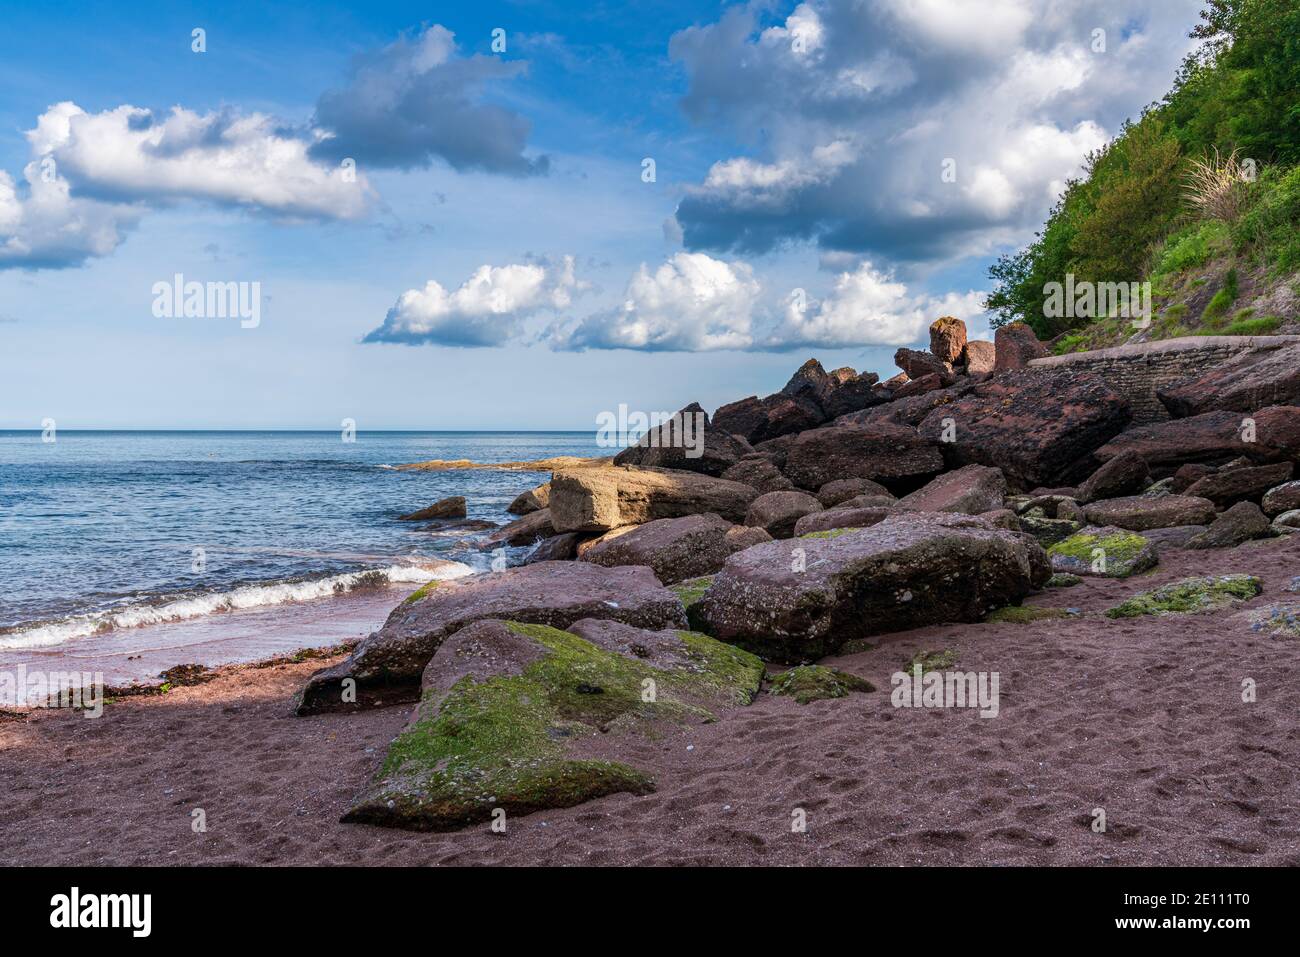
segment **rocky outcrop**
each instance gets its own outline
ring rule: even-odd
[[[772,492],[759,496],[751,502],[745,518],[745,525],[764,529],[773,538],[788,538],[793,535],[796,522],[803,516],[823,510],[823,506],[817,498],[805,492],[790,490]]]
[[[1157,389],[1158,400],[1176,417],[1187,417],[1218,410],[1249,413],[1267,406],[1300,404],[1300,344],[1273,349],[1247,351],[1198,375],[1164,388]]]
[[[608,567],[625,566],[646,566],[652,569],[659,581],[666,585],[715,572],[721,568],[726,558],[735,551],[771,540],[771,536],[762,529],[734,525],[714,513],[651,521],[610,538],[603,539],[583,552],[581,560]]]
[[[793,489],[793,483],[781,473],[765,454],[752,454],[742,459],[722,473],[721,478],[751,486],[760,493]]]
[[[442,499],[427,507],[412,513],[399,516],[399,521],[414,521],[444,519],[457,519],[467,517],[466,500],[463,496],[453,496]]]
[[[635,445],[625,449],[614,457],[614,464],[675,469],[717,477],[754,451],[748,442],[712,425],[699,403],[691,403],[662,424],[646,432]]]
[[[1130,449],[1110,459],[1078,487],[1078,501],[1087,503],[1101,499],[1126,496],[1140,493],[1150,482],[1150,471],[1145,459]]]
[[[1086,519],[1094,525],[1118,527],[1134,531],[1189,525],[1205,525],[1214,519],[1216,512],[1213,502],[1204,498],[1170,494],[1157,498],[1133,496],[1092,503],[1085,508]]]
[[[418,692],[421,673],[444,639],[476,620],[498,618],[563,627],[584,618],[612,619],[651,630],[687,626],[679,598],[662,586],[648,567],[608,568],[588,563],[559,561],[537,563],[451,581],[435,582],[416,592],[392,612],[382,628],[362,641],[345,662],[312,675],[299,699],[298,714],[354,710],[380,702],[391,703],[413,700]]]
[[[711,720],[724,711],[746,705],[758,692],[764,669],[755,657],[702,635],[677,631],[648,631],[608,621],[578,620],[568,632],[542,625],[492,620],[465,626],[442,645],[423,672],[420,703],[407,726],[394,741],[374,781],[350,806],[342,820],[422,831],[446,831],[489,819],[497,808],[514,817],[545,809],[568,807],[616,792],[643,794],[654,790],[654,777],[621,752],[619,745],[668,726]],[[598,758],[587,747],[598,740],[602,753]],[[643,690],[648,686],[656,688],[649,701]]]
[[[1024,368],[1034,359],[1045,357],[1047,353],[1045,346],[1039,341],[1029,326],[1020,322],[1006,324],[995,331],[995,371],[1000,372],[1016,370]]]
[[[1093,469],[1092,452],[1120,433],[1131,417],[1127,402],[1095,375],[1037,371],[1007,372],[971,385],[961,396],[930,411],[917,427],[920,435],[939,446],[950,468],[973,463],[1001,468],[1009,483],[1021,489],[1066,484]]]
[[[788,444],[783,472],[800,488],[813,492],[834,479],[865,478],[892,488],[915,486],[920,480],[940,472],[943,467],[943,459],[934,443],[919,436],[915,430],[887,421],[880,421],[864,426],[831,426],[801,433]]]
[[[748,485],[684,471],[616,466],[555,472],[552,478],[549,514],[556,531],[601,532],[624,525],[640,524],[658,519],[713,512],[733,522],[742,522],[749,504],[759,493]]]
[[[731,556],[692,611],[715,637],[776,660],[797,663],[831,654],[849,640],[944,621],[976,621],[993,608],[1016,603],[1050,577],[1050,564],[1041,549],[1019,534],[991,527],[977,517],[902,511],[871,527],[760,545]]]
[[[1292,478],[1293,466],[1289,461],[1269,465],[1223,469],[1201,478],[1188,487],[1185,494],[1209,499],[1221,507],[1244,500],[1258,501],[1272,488]]]
[[[930,351],[935,357],[952,365],[961,363],[967,343],[967,330],[964,322],[956,317],[946,316],[938,319],[929,327]]]
[[[898,502],[898,508],[932,512],[956,512],[973,515],[1002,508],[1007,488],[1005,479],[1000,469],[977,465],[971,465],[938,476],[921,489],[906,496]]]

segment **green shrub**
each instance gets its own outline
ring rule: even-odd
[[[1189,269],[1201,267],[1212,258],[1229,251],[1231,240],[1230,228],[1221,221],[1211,219],[1183,229],[1171,235],[1158,256],[1152,275],[1153,280],[1159,277],[1179,274]]]
[[[1252,247],[1275,273],[1288,273],[1300,268],[1300,165],[1284,171],[1268,167],[1248,192],[1248,207],[1235,232],[1235,237],[1240,248]]]

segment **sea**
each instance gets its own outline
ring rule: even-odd
[[[0,668],[73,666],[104,671],[109,682],[149,681],[164,667],[186,662],[213,666],[358,639],[376,628],[404,595],[428,580],[463,576],[487,569],[494,558],[522,562],[530,547],[488,553],[477,547],[489,531],[466,531],[436,523],[398,521],[398,517],[453,494],[466,497],[468,518],[502,524],[514,518],[505,511],[515,495],[548,479],[546,472],[486,470],[404,471],[394,466],[435,459],[486,463],[608,454],[589,432],[87,431],[50,433],[0,430]]]

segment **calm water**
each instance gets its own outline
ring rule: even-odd
[[[543,473],[482,471],[398,472],[391,465],[430,459],[467,459],[482,462],[599,454],[594,433],[358,432],[355,443],[343,443],[339,432],[160,432],[60,431],[54,443],[42,443],[40,432],[0,432],[0,649],[47,647],[129,627],[192,618],[233,609],[318,600],[379,582],[417,581],[482,568],[490,558],[474,548],[471,534],[434,535],[420,523],[397,522],[396,517],[449,495],[465,495],[470,518],[507,522],[506,505],[522,490],[547,478]],[[456,561],[469,567],[432,570],[433,559]]]

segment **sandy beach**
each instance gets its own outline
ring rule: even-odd
[[[370,778],[410,711],[405,705],[351,715],[293,716],[291,700],[313,671],[334,660],[226,667],[205,684],[111,702],[97,721],[66,711],[41,711],[0,721],[0,772],[7,784],[0,820],[0,859],[26,865],[186,864],[473,864],[1266,865],[1300,866],[1300,736],[1295,695],[1300,676],[1294,641],[1253,633],[1242,613],[1280,601],[1300,566],[1300,541],[1293,536],[1214,553],[1167,550],[1157,571],[1127,580],[1098,579],[1036,594],[1028,604],[1078,608],[1079,617],[1019,624],[945,624],[882,637],[875,647],[826,662],[871,680],[878,691],[804,705],[766,694],[714,724],[693,725],[626,746],[627,759],[653,772],[658,789],[647,796],[614,795],[576,807],[512,818],[504,835],[480,825],[455,833],[418,833],[339,823],[339,816]],[[890,705],[890,675],[921,649],[954,651],[958,669],[1001,673],[1001,714],[989,720],[968,709],[908,710]],[[1264,580],[1263,595],[1218,612],[1115,621],[1100,612],[1139,590],[1192,574],[1248,571]],[[1257,682],[1257,701],[1242,703],[1242,679]],[[808,830],[792,833],[792,811],[805,810]],[[1091,829],[1097,807],[1108,815],[1104,835]],[[205,811],[206,833],[190,829],[195,808]]]

